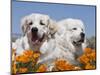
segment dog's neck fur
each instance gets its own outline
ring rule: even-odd
[[[78,56],[82,55],[83,51],[82,48],[82,44],[78,45],[74,45],[71,41],[70,43],[70,39],[65,37],[66,36],[62,36],[66,38],[65,39],[63,38],[62,40],[62,37],[56,37],[56,42],[62,49],[63,47],[62,51],[63,49],[66,53],[67,49],[69,51],[77,57],[80,57]],[[59,40],[59,41],[58,42],[58,40]]]
[[[75,51],[76,58],[82,55],[83,54],[82,45],[82,44],[75,47],[76,53]]]

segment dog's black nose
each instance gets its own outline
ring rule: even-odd
[[[37,32],[38,30],[38,28],[34,27],[30,30],[33,32]]]
[[[85,33],[81,32],[83,33],[80,34],[83,39],[85,37]]]

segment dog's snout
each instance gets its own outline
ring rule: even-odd
[[[33,32],[37,32],[38,30],[38,28],[34,27],[30,30]]]
[[[85,36],[85,34],[83,32],[80,34],[83,39]]]

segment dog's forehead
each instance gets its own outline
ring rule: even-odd
[[[80,28],[84,28],[84,25],[82,21],[77,19],[68,19],[67,22],[69,28],[75,28],[73,27]]]
[[[40,14],[32,14],[28,17],[34,20],[48,20],[49,18],[49,16],[48,15]]]

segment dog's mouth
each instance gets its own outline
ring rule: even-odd
[[[34,44],[40,44],[43,40],[45,36],[45,34],[42,35],[42,37],[38,37],[40,36],[36,33],[31,33],[32,35],[31,40],[34,46]]]
[[[81,39],[77,41],[73,41],[73,44],[77,45],[81,45],[84,41],[84,38],[81,38]]]

